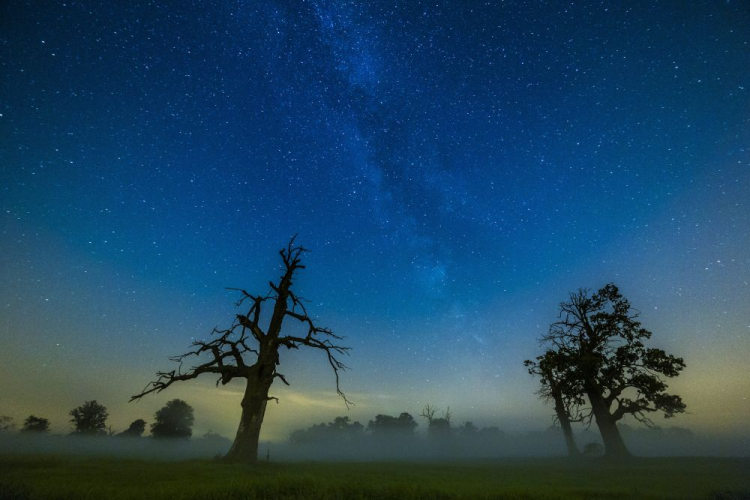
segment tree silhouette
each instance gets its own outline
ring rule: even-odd
[[[70,411],[69,415],[72,417],[70,421],[75,427],[74,433],[80,435],[106,435],[106,421],[108,413],[106,408],[95,400],[87,401],[82,405]]]
[[[537,357],[535,361],[527,360],[524,363],[530,374],[539,376],[541,387],[538,392],[540,396],[545,402],[553,401],[555,411],[555,420],[559,423],[564,435],[567,449],[569,456],[574,457],[579,455],[572,428],[571,422],[581,422],[586,416],[582,413],[581,406],[585,403],[582,394],[582,387],[580,381],[576,378],[573,365],[567,357],[565,350],[557,351],[549,349],[542,355]]]
[[[336,417],[333,422],[316,424],[306,429],[301,429],[293,431],[290,436],[289,440],[295,444],[314,443],[322,443],[347,444],[364,438],[364,427],[358,422],[351,422],[348,416],[341,417]]]
[[[615,284],[609,284],[592,295],[585,289],[570,294],[568,301],[560,304],[560,319],[552,325],[541,341],[560,356],[554,361],[561,364],[559,369],[569,393],[578,390],[578,397],[585,395],[590,405],[590,415],[594,418],[603,439],[606,457],[625,457],[630,455],[616,425],[625,415],[630,415],[647,425],[654,425],[647,415],[659,411],[667,418],[684,411],[685,405],[679,396],[666,393],[667,386],[662,377],[676,377],[685,366],[683,360],[668,354],[664,350],[645,347],[644,342],[652,336],[651,332],[641,327],[637,312],[632,310],[629,301],[622,296]]]
[[[268,400],[279,400],[269,395],[269,389],[277,378],[289,386],[286,377],[277,371],[280,348],[297,349],[304,346],[323,351],[335,376],[337,393],[349,404],[339,385],[339,371],[347,368],[336,356],[346,354],[349,348],[336,344],[343,338],[334,334],[330,329],[318,326],[309,316],[305,306],[305,300],[292,291],[293,280],[297,271],[306,268],[301,263],[301,256],[308,250],[296,245],[293,237],[287,246],[280,251],[283,273],[276,283],[270,282],[270,292],[265,295],[253,295],[242,289],[234,289],[242,295],[236,305],[250,304],[246,314],[237,314],[231,326],[224,330],[214,329],[212,334],[216,335],[213,340],[192,342],[194,349],[172,359],[180,364],[180,368],[167,372],[158,372],[156,381],[151,382],[141,393],[132,397],[131,402],[153,392],[160,392],[176,382],[194,379],[204,374],[218,375],[217,384],[226,384],[235,378],[244,378],[246,382],[245,394],[242,400],[242,414],[238,430],[232,447],[227,455],[227,459],[256,462],[259,436]],[[283,335],[282,330],[288,317],[306,328],[306,333],[299,335]],[[192,355],[209,359],[185,372],[181,371],[182,363]],[[263,308],[268,303],[272,304],[270,319],[264,331],[261,325]]]
[[[146,421],[142,419],[138,419],[133,421],[127,429],[119,434],[117,436],[124,437],[141,437],[145,429],[146,425]]]
[[[35,415],[31,415],[25,419],[21,432],[36,433],[45,433],[49,431],[49,427],[50,423],[48,419],[34,416]]]
[[[452,415],[449,407],[447,408],[442,417],[434,417],[438,410],[438,409],[428,404],[423,409],[420,415],[428,420],[428,436],[435,438],[444,438],[450,436],[452,430],[451,427],[451,421]]]
[[[401,438],[414,435],[414,431],[418,425],[412,416],[408,412],[403,412],[397,417],[381,414],[376,415],[375,419],[368,422],[367,428],[373,437],[397,437]]]
[[[194,412],[192,407],[184,401],[179,399],[174,399],[166,403],[165,406],[156,412],[154,418],[155,422],[151,426],[151,435],[155,438],[188,438],[192,436],[192,428],[194,421]]]

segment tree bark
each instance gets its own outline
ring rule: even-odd
[[[555,403],[555,411],[564,435],[567,449],[569,457],[579,457],[579,451],[576,444],[570,421],[562,396],[559,392],[554,391],[553,396]]]
[[[254,463],[258,460],[259,437],[268,400],[268,394],[272,379],[263,380],[256,374],[247,378],[246,390],[241,404],[242,408],[242,413],[237,433],[232,446],[225,458],[231,461],[238,461]]]
[[[605,457],[615,459],[619,459],[632,457],[624,442],[617,426],[616,421],[612,416],[606,403],[596,392],[592,391],[588,393],[596,423],[602,437],[605,449]]]

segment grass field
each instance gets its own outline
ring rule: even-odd
[[[320,463],[233,465],[211,461],[166,462],[58,457],[0,456],[0,499],[284,499],[620,499],[640,498],[653,499],[750,499],[750,459],[684,458],[640,459],[624,464],[611,464],[598,461],[571,463],[558,459],[514,460],[454,463]]]

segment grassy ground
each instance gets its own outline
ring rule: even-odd
[[[611,464],[595,461],[572,463],[557,459],[492,461],[456,463],[323,463],[232,465],[213,461],[158,462],[106,459],[73,459],[66,457],[0,457],[0,500],[17,499],[222,499],[576,499],[680,499],[691,498],[733,500],[750,498],[750,460],[702,458],[641,459],[625,464]]]

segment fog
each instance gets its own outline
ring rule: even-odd
[[[288,440],[281,442],[261,442],[259,460],[282,461],[433,461],[544,457],[566,456],[563,437],[559,428],[552,427],[547,430],[520,434],[507,434],[495,428],[483,429],[455,428],[441,435],[432,435],[422,432],[380,434],[364,431],[361,427],[340,432],[324,423],[299,432],[293,433]],[[164,460],[210,459],[220,457],[229,450],[232,440],[217,435],[188,439],[170,439],[107,437],[85,437],[69,435],[33,435],[29,433],[3,432],[0,436],[0,454],[46,454]],[[634,429],[623,425],[623,436],[632,454],[639,456],[748,456],[750,448],[750,437],[717,437],[696,435],[687,429],[677,427],[662,429]],[[581,450],[591,443],[601,443],[598,433],[593,428],[576,434],[576,440]]]
[[[553,427],[543,431],[514,434],[507,434],[495,429],[474,431],[469,433],[458,431],[440,437],[419,434],[379,438],[365,433],[357,437],[343,437],[305,442],[262,443],[260,457],[264,459],[270,450],[270,460],[287,461],[316,460],[357,461],[402,460],[412,461],[427,460],[465,460],[567,456],[562,430]],[[750,456],[750,438],[699,436],[683,428],[652,429],[634,430],[625,428],[622,435],[631,452],[637,456]],[[580,450],[593,443],[601,445],[601,439],[594,429],[576,433],[576,440]],[[598,454],[594,445],[593,457]]]
[[[148,437],[90,436],[20,433],[7,433],[0,433],[0,454],[43,454],[110,457],[164,460],[181,460],[215,458],[226,453],[231,445],[231,440],[220,436],[216,436],[187,439],[157,439]]]

